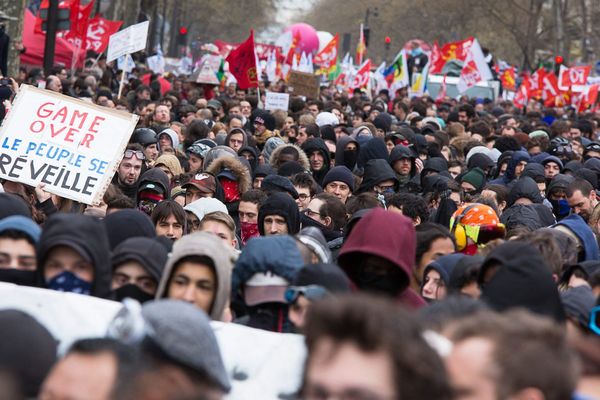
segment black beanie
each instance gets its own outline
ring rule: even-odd
[[[144,269],[159,283],[168,257],[168,252],[167,248],[161,245],[155,238],[141,237],[132,237],[122,242],[114,249],[111,260],[113,272],[116,267],[129,261],[138,261],[144,268]]]
[[[260,207],[258,215],[258,228],[261,235],[265,236],[264,225],[265,216],[276,215],[285,218],[288,229],[288,234],[292,235],[298,233],[300,229],[300,214],[297,205],[294,200],[289,194],[278,192],[279,193],[274,193],[268,197],[264,204]]]
[[[255,122],[263,123],[267,129],[271,131],[275,129],[276,125],[276,121],[272,114],[268,111],[264,111],[259,114],[255,117]]]
[[[390,115],[386,113],[380,113],[373,121],[373,123],[377,129],[381,129],[382,130],[386,133],[390,131],[392,123],[392,119]]]
[[[329,171],[325,176],[322,183],[323,188],[325,188],[329,182],[337,181],[345,183],[349,187],[351,192],[354,192],[354,177],[351,171],[345,166],[336,166]]]
[[[144,213],[136,209],[125,209],[109,214],[103,221],[106,227],[111,250],[116,248],[120,243],[131,237],[156,237],[156,231],[151,219]]]
[[[308,172],[303,168],[301,164],[295,161],[289,161],[280,165],[280,166],[277,172],[278,175],[284,177],[290,177],[299,173]]]
[[[0,219],[11,216],[15,215],[19,215],[24,216],[30,218],[32,217],[30,209],[23,198],[15,194],[9,193],[0,193]]]

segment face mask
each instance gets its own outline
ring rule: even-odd
[[[238,182],[227,179],[221,179],[220,182],[223,188],[225,195],[225,202],[227,203],[236,201],[240,199],[240,194],[238,188]]]
[[[23,286],[37,287],[36,271],[21,270],[10,268],[4,268],[0,270],[0,282],[6,282],[11,283]]]
[[[256,223],[242,222],[240,223],[241,231],[241,240],[243,245],[245,245],[249,239],[259,236],[258,224]]]
[[[558,200],[549,200],[552,205],[552,210],[557,219],[561,219],[569,215],[570,211],[570,208],[567,200],[565,199],[562,199]]]
[[[69,292],[81,294],[86,295],[90,295],[92,286],[90,282],[85,281],[79,278],[74,274],[68,271],[64,271],[50,280],[46,284],[48,289],[64,292]]]
[[[352,171],[356,165],[358,152],[355,150],[346,150],[342,153],[344,154],[344,159],[343,163],[346,167]]]
[[[423,52],[423,50],[419,47],[411,50],[411,55],[414,57],[422,54]]]
[[[138,301],[142,304],[146,302],[154,299],[154,296],[144,291],[138,286],[134,284],[127,284],[113,291],[115,300],[120,301],[124,300],[126,298],[131,298]]]
[[[138,204],[138,209],[144,213],[150,216],[152,213],[157,203],[151,200],[140,200]]]
[[[373,273],[371,272],[362,271],[358,274],[356,285],[362,290],[376,294],[381,294],[392,297],[396,297],[400,292],[401,288],[396,281],[390,276]]]

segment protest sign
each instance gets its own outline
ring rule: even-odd
[[[290,76],[288,82],[288,87],[292,89],[294,95],[300,96],[304,96],[308,98],[316,99],[319,95],[319,78],[317,75],[298,71],[291,71]]]
[[[285,93],[267,92],[265,102],[265,109],[270,111],[271,110],[283,110],[287,111],[289,106],[289,94]]]
[[[107,63],[125,54],[130,54],[145,48],[147,39],[149,24],[149,20],[141,23],[131,26],[110,36],[107,52]]]
[[[233,388],[224,399],[267,399],[288,398],[300,387],[306,351],[302,335],[269,332],[231,323],[213,322],[211,325],[216,336],[226,370]],[[15,309],[28,313],[46,327],[59,344],[59,353],[64,353],[75,340],[86,338],[105,337],[110,323],[122,307],[121,303],[83,295],[22,286],[0,282],[0,310]],[[246,379],[235,379],[241,374],[245,374]]]
[[[140,116],[98,106],[50,91],[43,90],[27,85],[22,85],[11,110],[0,129],[0,178],[35,186],[41,183],[46,184],[45,191],[86,204],[98,204],[109,184],[119,164],[126,146]]]

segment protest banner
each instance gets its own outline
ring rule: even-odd
[[[98,106],[50,91],[43,90],[27,85],[22,85],[16,97],[11,110],[0,129],[0,178],[35,186],[44,182],[46,191],[60,196],[87,204],[98,204],[107,188],[121,160],[124,150],[140,116]]]
[[[319,76],[314,74],[306,73],[298,71],[291,71],[290,76],[288,82],[288,87],[292,89],[294,95],[303,96],[314,99],[318,98],[320,89],[319,82]]]
[[[267,399],[288,398],[300,387],[306,351],[302,335],[269,332],[231,323],[213,322],[211,325],[216,336],[226,370],[233,388],[224,398],[229,399]],[[46,327],[59,344],[59,353],[63,354],[75,340],[86,338],[105,337],[110,323],[123,307],[121,303],[83,295],[22,286],[0,282],[0,310],[15,309],[29,314]],[[236,379],[241,374],[245,374],[245,379]]]
[[[289,94],[285,93],[270,92],[270,91],[266,93],[265,105],[265,109],[270,111],[271,110],[283,110],[287,111],[289,106]]]
[[[131,26],[110,36],[107,52],[107,63],[125,54],[130,54],[142,50],[146,47],[147,35],[148,35],[149,21],[147,21]]]

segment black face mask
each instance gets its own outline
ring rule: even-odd
[[[360,289],[370,293],[388,296],[391,297],[396,297],[403,290],[401,285],[394,276],[378,274],[373,272],[361,271],[356,278],[356,284]]]
[[[142,304],[146,302],[154,299],[154,296],[144,291],[138,286],[134,284],[127,284],[113,291],[113,296],[117,301],[121,301],[126,298],[131,298],[138,301]]]
[[[356,150],[344,150],[343,155],[344,159],[343,164],[351,171],[353,171],[356,164],[358,155],[358,151]]]
[[[6,282],[24,286],[38,287],[36,276],[36,271],[22,270],[15,269],[9,268],[0,268],[0,282]]]

